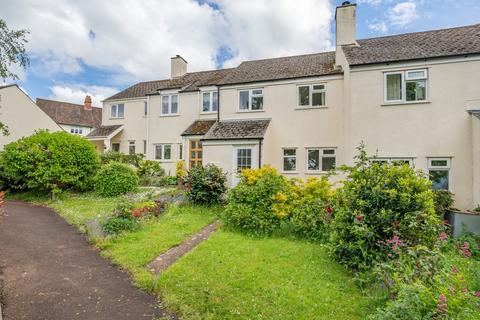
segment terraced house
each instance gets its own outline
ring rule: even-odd
[[[138,83],[105,100],[101,127],[89,134],[100,150],[111,149],[127,152],[144,153],[148,159],[157,159],[172,175],[178,159],[185,159],[189,166],[212,163],[222,167],[229,175],[229,183],[235,185],[237,170],[269,164],[291,177],[320,176],[339,164],[351,164],[361,141],[365,143],[369,153],[378,155],[373,161],[405,162],[430,174],[434,188],[447,189],[456,194],[456,207],[470,209],[480,204],[480,24],[461,27],[360,40],[356,40],[355,17],[356,5],[345,3],[336,9],[336,51],[242,62],[237,68],[193,73],[187,72],[187,62],[180,56],[171,58],[171,79]]]

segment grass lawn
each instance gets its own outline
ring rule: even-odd
[[[135,282],[137,285],[147,290],[153,290],[153,277],[147,270],[145,266],[160,254],[166,251],[173,246],[180,244],[189,236],[215,220],[215,211],[219,209],[208,209],[200,207],[186,206],[172,207],[160,217],[145,221],[140,229],[134,232],[126,233],[114,238],[107,238],[97,243],[102,250],[104,255],[108,257],[117,264],[128,270],[133,274]]]
[[[184,319],[362,319],[376,308],[376,301],[365,297],[355,286],[350,275],[339,265],[331,260],[326,251],[321,245],[299,240],[280,238],[259,238],[229,231],[220,230],[204,243],[178,261],[161,275],[156,281],[155,288],[169,307],[180,313]]]

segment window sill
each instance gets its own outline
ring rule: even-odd
[[[322,109],[326,109],[329,107],[325,106],[307,107],[298,106],[294,108],[296,109],[294,110],[315,110]]]
[[[159,117],[177,117],[181,115],[177,113],[178,114],[160,114]]]
[[[237,113],[254,113],[265,112],[265,110],[261,109],[263,110],[237,110]]]
[[[124,117],[110,117],[109,120],[117,120],[126,119]]]
[[[381,104],[382,108],[384,106],[391,106],[408,105],[426,104],[430,104],[432,102],[428,101],[406,101],[404,102],[394,102],[388,103],[388,102]]]
[[[172,163],[175,161],[171,160],[167,160],[155,159],[155,161],[163,163]]]
[[[325,175],[329,173],[329,171],[307,171],[309,170],[305,171],[305,175]]]
[[[199,113],[202,115],[210,115],[215,114],[218,112],[216,111],[211,111],[205,112],[203,111]]]
[[[281,171],[282,174],[298,174],[298,171]]]

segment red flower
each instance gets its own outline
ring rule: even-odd
[[[359,222],[362,222],[363,220],[363,216],[360,214],[356,216],[356,220]]]
[[[458,272],[458,271],[457,267],[453,266],[451,270],[452,275],[453,274],[457,274]]]
[[[325,208],[325,212],[328,214],[331,214],[332,211],[331,206],[330,208],[329,206]]]
[[[439,240],[442,241],[446,240],[448,238],[448,234],[445,232],[441,232],[438,237]]]
[[[477,292],[477,291],[472,294],[476,297],[480,297],[480,292]]]
[[[464,257],[468,258],[472,256],[472,252],[470,250],[470,246],[468,242],[464,242],[462,246],[461,246],[459,251]]]
[[[135,218],[141,217],[142,212],[141,209],[136,209],[132,211],[132,216],[137,217]]]

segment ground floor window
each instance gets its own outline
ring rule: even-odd
[[[328,171],[334,169],[336,165],[336,150],[332,148],[307,148],[307,171]]]
[[[171,156],[172,146],[171,144],[156,144],[155,147],[155,159],[158,160],[171,160]]]
[[[413,166],[413,159],[411,158],[396,158],[380,157],[377,157],[370,159],[371,164],[372,163],[386,164],[384,163],[395,165],[399,165],[408,164],[409,166]]]
[[[146,155],[147,151],[147,141],[145,140],[143,140],[143,154]]]
[[[296,171],[296,149],[294,148],[287,148],[283,149],[283,171],[287,172],[290,171]]]
[[[120,143],[112,143],[111,146],[112,151],[117,152],[121,151],[120,150]]]
[[[244,169],[251,169],[252,167],[252,148],[238,148],[236,151],[236,171],[239,172],[243,170]]]
[[[129,141],[129,148],[128,150],[130,151],[128,151],[130,155],[131,155],[135,154],[136,150],[135,149],[135,141]]]
[[[181,143],[179,144],[178,145],[178,149],[179,147],[178,152],[179,152],[178,156],[179,160],[183,160],[183,144]]]
[[[449,190],[450,170],[451,162],[451,158],[428,158],[428,167],[429,177],[432,182],[432,188],[438,190]]]

